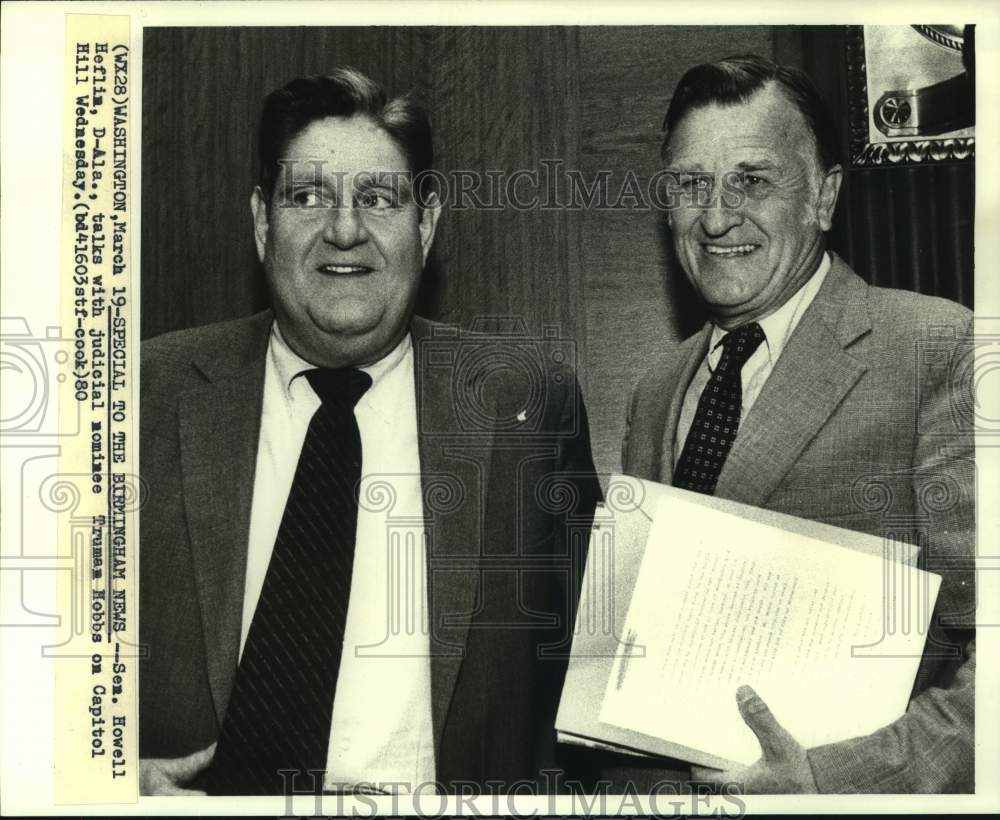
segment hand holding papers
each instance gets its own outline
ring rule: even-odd
[[[751,764],[761,756],[760,744],[740,715],[735,695],[740,684],[753,685],[783,727],[806,748],[873,732],[904,713],[940,580],[911,566],[917,553],[908,546],[627,477],[611,481],[627,488],[636,501],[632,509],[614,509],[614,492],[609,488],[609,506],[593,533],[571,662],[557,723],[562,739],[582,743],[585,738],[719,768]],[[596,611],[603,608],[605,635],[593,635]]]
[[[756,734],[762,750],[762,757],[750,766],[723,771],[695,766],[692,767],[692,780],[713,783],[721,784],[740,783],[743,792],[761,794],[818,793],[818,788],[806,750],[774,717],[769,708],[750,686],[741,686],[736,695],[740,712],[745,722]]]

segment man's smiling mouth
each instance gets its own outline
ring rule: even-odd
[[[744,256],[756,250],[759,246],[755,244],[727,245],[717,245],[702,243],[701,246],[705,252],[714,256],[731,257]]]
[[[349,264],[325,264],[317,266],[317,270],[321,273],[327,275],[362,275],[370,273],[373,269],[365,265]]]

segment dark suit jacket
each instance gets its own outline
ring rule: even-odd
[[[812,749],[808,755],[821,792],[893,792],[964,791],[973,789],[974,601],[975,486],[971,410],[971,312],[954,303],[907,292],[870,287],[834,254],[828,277],[794,332],[758,398],[744,420],[718,481],[716,495],[780,512],[921,544],[923,567],[944,576],[935,615],[906,716],[872,736]],[[670,484],[672,479],[674,440],[684,394],[707,350],[710,325],[661,357],[636,387],[630,403],[623,459],[625,473]],[[685,778],[688,767],[673,765],[672,777]]]
[[[591,457],[585,410],[568,360],[554,354],[551,342],[503,341],[451,331],[415,316],[411,329],[415,352],[419,441],[428,549],[433,724],[438,781],[538,780],[540,768],[554,763],[554,717],[572,629],[573,609],[593,507],[600,495]],[[265,358],[272,316],[267,312],[245,319],[169,334],[144,343],[141,379],[141,473],[150,493],[140,516],[140,636],[150,655],[140,666],[140,756],[175,757],[201,749],[217,738],[236,672],[255,461],[260,424]]]

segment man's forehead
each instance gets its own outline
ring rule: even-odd
[[[669,137],[665,151],[668,164],[689,163],[712,163],[725,159],[730,165],[758,163],[784,164],[790,160],[789,153],[799,154],[813,150],[814,139],[797,107],[772,84],[758,91],[745,103],[722,104],[713,103],[693,109],[684,115]]]
[[[772,139],[763,138],[759,139],[752,134],[722,134],[714,133],[691,140],[672,140],[668,147],[667,156],[668,164],[682,166],[689,170],[696,170],[713,167],[720,162],[732,168],[749,168],[778,167],[788,162],[787,154],[775,149]]]
[[[298,173],[315,174],[314,164],[320,163],[326,172],[345,173],[406,171],[407,165],[405,157],[390,135],[366,115],[349,117],[328,117],[312,121],[290,140],[281,159],[282,164]]]

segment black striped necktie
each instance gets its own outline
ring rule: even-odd
[[[758,323],[752,322],[728,332],[722,339],[723,351],[718,364],[701,394],[695,416],[673,475],[673,486],[711,495],[715,492],[717,482],[738,430],[742,407],[742,368],[764,340],[765,334]]]
[[[306,770],[326,770],[334,697],[342,650],[355,546],[363,447],[353,409],[373,381],[359,369],[314,369],[304,374],[322,402],[309,423],[259,599],[246,640],[212,764],[204,787],[209,794],[281,794],[293,787],[290,773],[287,785],[279,770],[300,770],[294,785],[299,790],[309,790],[314,786]],[[315,789],[322,789],[321,775],[317,775]]]

